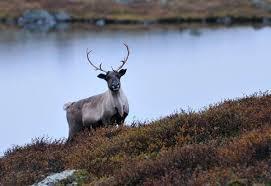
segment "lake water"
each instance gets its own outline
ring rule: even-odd
[[[110,66],[117,66],[126,53],[122,44],[123,40],[130,46],[131,54],[127,64],[128,72],[122,80],[123,89],[129,100],[131,110],[127,120],[128,124],[135,120],[152,120],[182,109],[191,109],[196,110],[227,98],[234,98],[251,94],[260,90],[264,91],[269,89],[271,84],[271,28],[256,29],[249,27],[237,27],[233,28],[203,29],[193,30],[163,29],[132,31],[107,30],[91,31],[74,31],[43,33],[31,33],[26,31],[10,30],[0,30],[0,83],[1,87],[0,96],[0,151],[2,152],[13,144],[20,145],[31,141],[34,137],[47,136],[55,138],[67,137],[68,129],[65,114],[62,108],[64,103],[87,97],[105,91],[107,87],[105,82],[95,77],[98,75],[86,61],[86,48],[95,50],[92,57],[94,63],[103,62],[105,68],[110,69]]]

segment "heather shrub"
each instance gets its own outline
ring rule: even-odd
[[[147,123],[136,122],[131,126],[101,128],[94,131],[84,131],[76,136],[75,140],[71,143],[67,143],[63,140],[54,140],[46,138],[35,139],[28,145],[14,147],[6,151],[4,157],[0,158],[0,185],[28,185],[40,180],[51,173],[71,169],[83,170],[89,176],[85,183],[103,185],[189,185],[247,185],[267,183],[271,182],[271,107],[271,96],[266,93],[235,100],[227,100],[221,103],[206,108],[199,112],[187,112],[183,111],[158,120]]]

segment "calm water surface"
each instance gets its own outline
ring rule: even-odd
[[[248,27],[241,27],[237,28],[204,29],[196,30],[165,30],[139,31],[84,31],[51,33],[47,34],[8,30],[0,31],[0,105],[0,154],[13,144],[23,144],[31,141],[31,138],[47,135],[54,138],[67,137],[68,129],[64,112],[62,108],[64,103],[87,97],[105,91],[107,87],[105,82],[97,78],[98,72],[93,71],[86,61],[86,48],[94,49],[93,62],[103,62],[105,67],[115,66],[119,65],[119,61],[126,55],[125,49],[122,45],[122,41],[127,42],[132,50],[127,66],[128,70],[122,81],[124,90],[129,100],[130,106],[130,114],[128,118],[128,123],[134,120],[151,120],[167,115],[177,110],[190,108],[196,110],[227,98],[235,98],[262,90],[269,90],[271,82],[271,51],[271,28],[255,29]]]

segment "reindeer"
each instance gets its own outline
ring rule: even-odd
[[[128,45],[124,43],[127,50],[127,56],[121,61],[121,65],[115,70],[111,67],[113,71],[107,71],[102,69],[102,62],[98,67],[94,65],[91,61],[89,56],[92,51],[87,51],[87,57],[89,64],[95,69],[93,70],[104,72],[97,76],[97,77],[106,81],[109,89],[105,92],[85,99],[80,100],[76,102],[66,103],[64,106],[64,110],[66,110],[66,115],[69,126],[69,141],[73,138],[75,134],[82,130],[86,128],[90,128],[105,127],[111,125],[122,125],[129,112],[129,106],[127,98],[122,90],[120,81],[121,77],[125,74],[127,69],[122,69],[126,63],[128,59],[130,52]]]

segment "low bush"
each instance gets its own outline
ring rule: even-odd
[[[176,113],[162,119],[148,123],[136,123],[131,126],[125,126],[117,128],[101,128],[94,131],[85,131],[77,135],[73,143],[67,143],[63,140],[54,140],[46,138],[37,138],[31,143],[21,147],[17,146],[7,150],[5,154],[0,160],[0,185],[28,185],[40,180],[54,172],[58,172],[68,169],[78,169],[86,171],[90,176],[86,183],[93,184],[118,185],[198,185],[206,184],[215,185],[220,184],[239,185],[271,183],[271,95],[267,93],[262,93],[236,100],[227,100],[221,103],[206,108],[199,112],[186,112]]]

